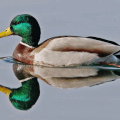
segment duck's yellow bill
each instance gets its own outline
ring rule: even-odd
[[[0,85],[0,91],[4,93],[9,97],[9,96],[12,91],[11,89],[5,87]]]
[[[6,30],[0,33],[0,38],[11,35],[13,35],[13,33],[10,29],[10,28],[9,26]]]

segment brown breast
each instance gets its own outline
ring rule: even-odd
[[[25,63],[29,64],[33,64],[34,56],[35,55],[31,55],[31,52],[36,48],[31,48],[21,44],[22,43],[19,43],[13,53],[13,57],[18,60]]]

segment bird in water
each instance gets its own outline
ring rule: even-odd
[[[40,65],[52,67],[76,66],[83,65],[102,64],[112,65],[116,67],[120,67],[119,63],[120,61],[120,51],[119,53],[120,48],[119,44],[115,43],[115,42],[95,37],[89,37],[69,36],[61,36],[50,38],[46,40],[42,43],[38,44],[40,37],[41,32],[40,27],[37,21],[33,16],[26,14],[16,16],[12,21],[11,20],[10,27],[1,33],[0,34],[0,38],[3,37],[11,35],[18,35],[22,37],[22,41],[18,44],[13,53],[13,57],[17,60],[27,64]]]

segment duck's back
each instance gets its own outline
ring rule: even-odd
[[[93,38],[76,37],[68,36],[60,36],[62,37],[57,37],[48,39],[32,52],[33,55],[34,53],[34,64],[39,65],[56,66],[66,66],[77,65],[90,64],[97,60],[98,59],[102,57],[105,57],[114,53],[120,50],[120,46],[113,42],[105,40],[101,40]]]

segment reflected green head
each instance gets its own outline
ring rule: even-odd
[[[13,91],[9,96],[9,98],[11,102],[14,106],[16,108],[22,110],[27,110],[31,108],[36,102],[40,94],[39,84],[37,80],[37,78],[33,78],[30,80],[26,81],[22,83],[22,87],[15,89],[11,90]]]

